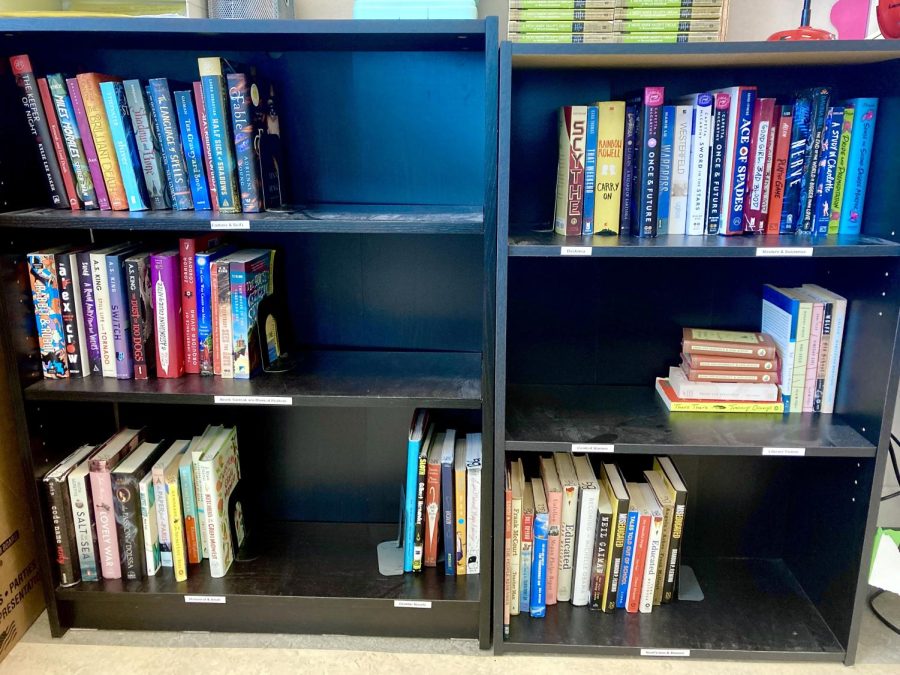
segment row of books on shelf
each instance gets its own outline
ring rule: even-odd
[[[482,474],[482,437],[480,433],[463,434],[452,428],[439,431],[427,410],[417,410],[411,423],[407,449],[407,469],[404,493],[404,511],[403,544],[404,572],[422,572],[424,567],[441,567],[446,575],[471,575],[480,574]]]
[[[557,452],[551,457],[539,457],[539,467],[528,480],[522,459],[511,462],[506,472],[504,562],[504,624],[508,630],[509,617],[524,613],[544,618],[547,606],[562,602],[610,613],[622,608],[631,613],[646,613],[676,598],[687,495],[685,483],[670,457],[655,457],[652,470],[636,473],[630,482],[615,463],[601,463],[598,481],[589,456]]]
[[[275,253],[272,249],[238,249],[211,235],[180,239],[178,250],[148,251],[138,244],[119,244],[103,248],[61,246],[29,253],[27,259],[44,377],[50,379],[95,376],[123,379],[176,378],[188,373],[245,379],[260,371],[265,359],[272,361],[279,355],[277,334],[261,334],[259,318],[274,290],[273,272]]]
[[[744,332],[727,330],[683,328],[681,366],[669,368],[668,378],[657,378],[656,389],[669,410],[698,412],[833,413],[837,388],[847,311],[847,299],[819,286],[808,284],[798,288],[781,288],[766,284],[763,290],[762,332]]]
[[[177,582],[187,580],[189,566],[208,558],[211,577],[224,577],[247,535],[246,521],[239,496],[240,466],[236,429],[209,425],[202,434],[189,440],[148,441],[144,429],[123,429],[98,446],[83,445],[52,469],[43,477],[61,586],[107,579],[139,580],[157,574],[161,568],[170,568]]]
[[[879,101],[869,97],[837,102],[828,86],[799,91],[790,104],[779,104],[775,98],[758,97],[756,86],[739,86],[678,97],[667,106],[664,87],[647,87],[636,99],[563,107],[559,114],[559,156],[554,224],[556,232],[565,236],[630,234],[645,238],[659,235],[766,234],[854,235],[860,233]]]
[[[529,43],[625,43],[718,42],[724,39],[727,10],[727,0],[510,0],[508,29],[509,41]]]
[[[36,78],[27,54],[9,58],[21,93],[29,129],[36,142],[53,207],[80,210],[144,211],[149,209],[210,210],[226,213],[255,212],[282,206],[281,147],[274,88],[258,78],[252,67],[237,73],[219,57],[199,58],[199,80],[179,90],[165,78],[151,78],[146,86],[139,79],[125,79],[97,73],[82,73],[70,79],[59,73]]]

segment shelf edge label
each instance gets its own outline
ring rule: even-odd
[[[394,600],[394,608],[432,609],[432,601],[426,601],[400,600]]]
[[[222,395],[216,395],[214,398],[214,404],[235,405],[258,405],[281,406],[288,406],[292,405],[292,397],[288,396],[244,396]]]
[[[185,603],[198,604],[226,604],[226,596],[200,595],[185,595],[184,598]]]
[[[762,456],[805,456],[806,449],[804,448],[769,447],[762,447]]]
[[[210,223],[211,230],[250,230],[250,221],[246,219],[241,220],[211,220]]]
[[[690,649],[649,649],[641,648],[641,656],[658,657],[690,657],[691,651]]]
[[[612,444],[579,444],[573,443],[571,449],[573,453],[615,453],[615,446]]]
[[[560,248],[560,254],[563,256],[592,256],[592,247],[565,246]]]
[[[814,251],[813,247],[758,247],[756,250],[756,257],[812,257]]]

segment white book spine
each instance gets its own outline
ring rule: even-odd
[[[651,522],[643,582],[640,599],[639,609],[640,613],[650,613],[652,610],[655,590],[656,578],[659,566],[662,536],[663,519],[661,513],[651,515]]]
[[[161,565],[164,567],[173,567],[172,545],[168,522],[169,523],[167,503],[166,498],[166,487],[164,475],[162,470],[154,470],[152,479],[155,497],[155,501],[157,514],[157,522],[158,538],[160,549]]]
[[[193,478],[198,519],[200,526],[200,534],[201,554],[202,558],[209,559],[209,540],[208,536],[204,494],[200,483],[199,462],[203,450],[200,451],[192,451],[192,460]]]
[[[71,473],[68,479],[68,485],[79,556],[79,563],[82,581],[97,581],[99,577],[97,558],[97,551],[94,539],[94,528],[91,517],[92,503],[88,493],[88,474],[79,467],[75,472]]]
[[[706,233],[707,198],[713,124],[713,104],[710,100],[709,105],[701,105],[695,102],[693,112],[691,159],[688,192],[687,223],[687,235],[702,235]]]
[[[82,365],[82,377],[90,376],[89,355],[86,334],[84,315],[81,298],[81,286],[78,271],[79,269],[76,252],[69,254],[69,268],[72,272],[73,277],[71,286],[72,294],[72,299],[76,320],[76,328],[78,337],[79,351],[79,361]]]
[[[521,589],[520,585],[521,563],[520,558],[522,522],[522,498],[512,500],[511,513],[511,549],[509,565],[510,573],[510,614],[515,615],[520,614],[519,597]]]
[[[675,108],[674,140],[673,147],[668,228],[669,234],[682,235],[686,233],[691,155],[691,144],[693,111],[691,106],[680,105]]]
[[[574,568],[578,506],[578,486],[563,485],[560,533],[558,583],[557,599],[561,602],[571,601],[573,572]]]
[[[467,574],[478,574],[480,570],[480,537],[481,468],[467,468],[467,488],[466,497],[467,503],[466,528]]]
[[[844,330],[846,321],[846,313],[847,305],[845,300],[834,301],[833,310],[833,320],[831,332],[831,342],[829,350],[825,384],[823,390],[822,413],[829,414],[833,413],[835,401],[837,380],[839,371]]]
[[[90,254],[92,280],[94,288],[94,299],[101,355],[102,376],[116,378],[116,366],[109,292],[105,254]]]
[[[576,606],[583,606],[588,604],[590,600],[590,587],[594,541],[598,513],[599,489],[596,485],[582,483],[580,491],[580,499],[578,508],[575,568],[572,592],[572,604]]]
[[[159,531],[158,533],[157,512],[155,494],[155,488],[152,481],[142,480],[139,485],[140,495],[140,502],[147,574],[153,577],[159,570],[160,566]]]
[[[781,379],[780,388],[783,398],[787,398],[784,412],[788,412],[793,378],[795,349],[796,343],[791,337],[792,316],[772,303],[764,301],[762,311],[761,331],[770,335],[776,343],[778,354],[781,360]]]

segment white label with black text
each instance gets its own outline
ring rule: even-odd
[[[198,595],[185,595],[184,599],[186,603],[201,604],[226,604],[226,596]]]
[[[641,656],[660,657],[690,657],[690,649],[641,649]]]
[[[215,404],[236,405],[257,405],[280,406],[288,406],[292,405],[292,397],[288,396],[237,396],[215,395],[214,400]]]
[[[561,247],[560,251],[562,256],[592,256],[592,247],[573,247]]]
[[[432,609],[432,602],[430,601],[394,600],[394,608],[405,608],[428,609]]]
[[[572,444],[572,453],[614,453],[615,450],[615,446],[611,444]]]
[[[763,447],[762,452],[763,456],[805,456],[805,448],[768,447]]]
[[[243,220],[211,220],[210,225],[212,230],[250,230],[250,221],[245,219]]]
[[[813,257],[813,247],[760,247],[756,249],[756,257]]]

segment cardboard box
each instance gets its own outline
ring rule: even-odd
[[[5,384],[7,380],[5,357],[0,355],[0,399],[0,662],[6,656],[44,609],[44,598],[36,552],[35,531],[29,512],[26,485],[19,456],[19,449],[10,395]]]

